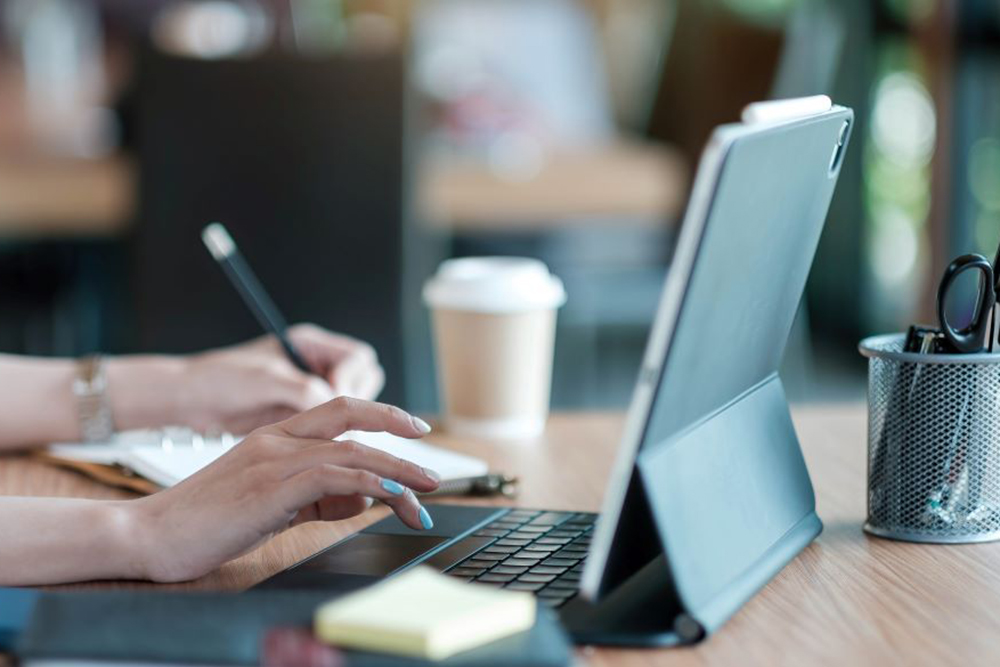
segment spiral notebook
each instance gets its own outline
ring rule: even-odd
[[[47,450],[48,456],[70,461],[122,467],[161,487],[173,486],[214,461],[239,443],[240,439],[229,434],[211,436],[195,433],[187,429],[168,428],[161,430],[147,430],[129,431],[118,434],[109,442],[96,444],[58,443],[50,445]],[[409,440],[384,432],[347,432],[340,439],[351,439],[438,472],[443,481],[486,475],[488,467],[484,460],[451,451],[422,440]]]

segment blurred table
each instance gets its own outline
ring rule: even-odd
[[[995,613],[1000,590],[1000,544],[950,546],[910,544],[870,538],[860,530],[865,514],[866,425],[863,405],[796,407],[793,414],[817,493],[818,511],[825,524],[825,532],[712,637],[694,648],[637,651],[580,648],[581,661],[593,665],[830,665],[834,667],[894,664],[959,665],[993,664],[1000,653],[1000,614]],[[522,477],[520,506],[589,511],[598,510],[623,420],[619,413],[554,414],[545,436],[534,442],[501,445],[465,440],[437,432],[432,440],[488,459],[493,467]],[[304,525],[291,530],[202,579],[170,588],[246,588],[321,548],[385,515],[385,508],[375,508],[352,520],[328,525]],[[0,457],[0,493],[115,498],[127,495],[25,457]],[[507,506],[509,500],[450,501]],[[90,584],[89,586],[154,587],[150,584]]]
[[[593,219],[606,220],[616,224],[663,225],[679,219],[687,195],[689,168],[681,154],[673,148],[660,144],[623,141],[606,146],[555,153],[547,157],[536,174],[522,179],[502,175],[484,161],[452,156],[430,156],[425,159],[417,178],[420,214],[431,226],[459,232],[538,231],[568,227]]]
[[[433,157],[422,163],[417,179],[421,215],[435,227],[460,232],[493,232],[546,231],[565,228],[597,219],[619,225],[658,227],[679,219],[687,193],[688,167],[678,152],[658,144],[621,143],[599,149],[555,154],[549,158],[536,176],[521,181],[500,176],[485,163],[453,157]],[[111,236],[124,232],[131,220],[136,196],[136,165],[123,156],[95,159],[54,158],[34,155],[15,158],[0,155],[0,237]]]
[[[96,159],[79,159],[34,155],[15,158],[0,155],[0,238],[38,238],[109,237],[122,234],[131,220],[135,196],[135,167],[129,159],[121,156]]]
[[[75,157],[67,153],[67,145],[58,151],[44,145],[43,131],[33,124],[29,111],[30,104],[22,67],[15,58],[0,55],[0,240],[15,238],[35,239],[114,236],[121,233],[131,220],[135,197],[136,167],[127,157],[118,155],[88,158]],[[123,53],[112,48],[106,63],[109,89],[118,89],[124,77]],[[115,95],[109,91],[106,96],[111,100]],[[106,105],[108,100],[92,100]]]

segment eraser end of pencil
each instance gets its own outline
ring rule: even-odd
[[[214,222],[205,226],[201,234],[203,242],[216,261],[221,260],[231,255],[235,249],[235,245],[231,237],[226,229],[221,223]]]

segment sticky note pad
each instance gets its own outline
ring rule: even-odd
[[[321,606],[315,614],[315,634],[324,642],[347,648],[439,660],[531,628],[535,623],[536,603],[532,594],[461,582],[426,567],[418,567],[386,581]]]

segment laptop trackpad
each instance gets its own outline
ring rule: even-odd
[[[449,540],[451,538],[422,535],[398,535],[372,534],[363,532],[318,554],[313,558],[299,565],[294,570],[341,574],[364,575],[382,577],[392,573],[428,551]]]

